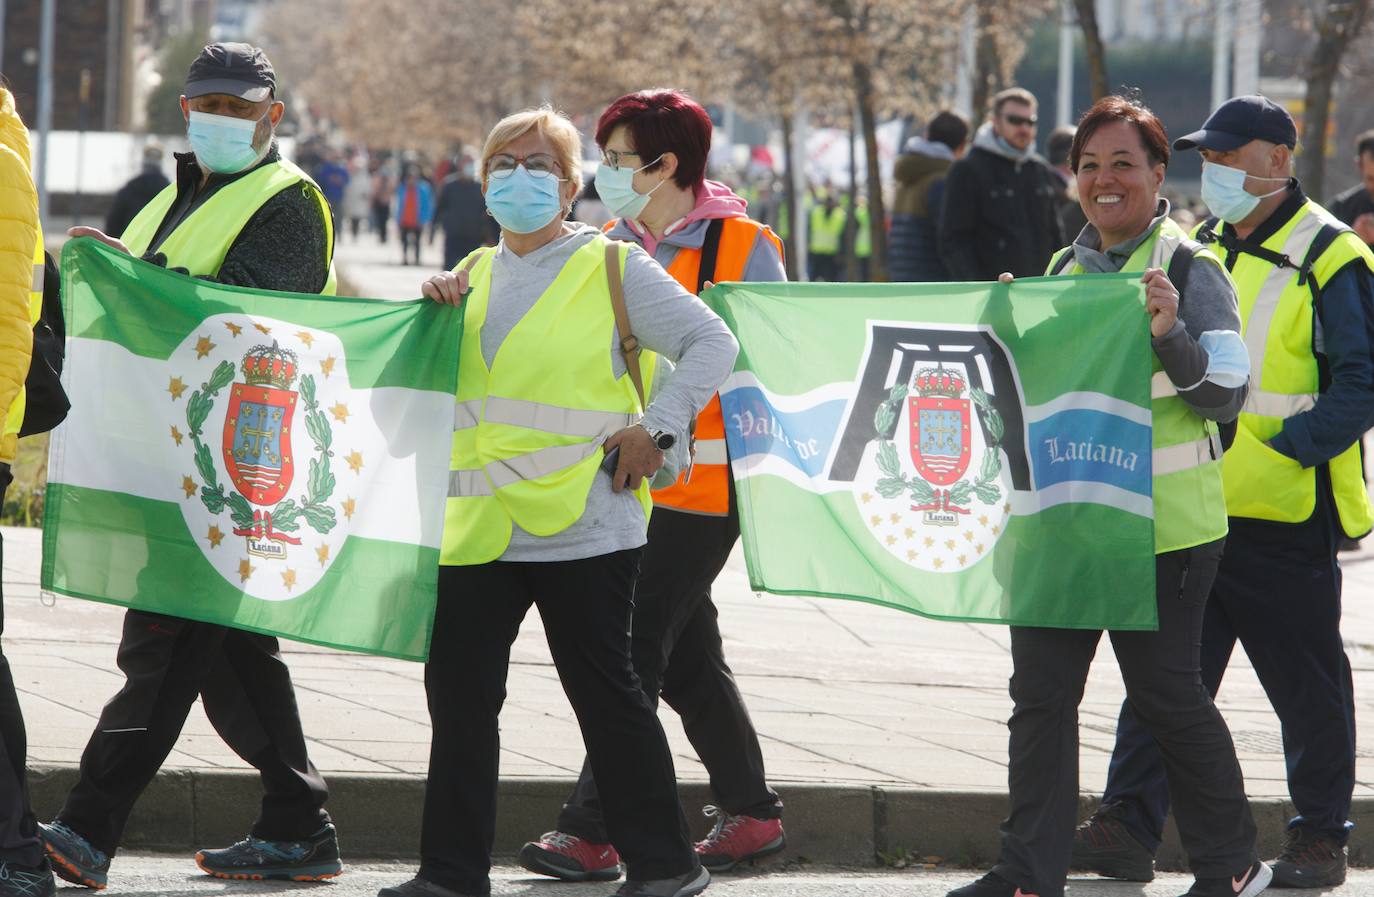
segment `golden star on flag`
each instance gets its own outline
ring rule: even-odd
[[[927,547],[932,547],[934,544],[934,539],[928,536],[924,538],[924,545]]]
[[[342,507],[343,512],[346,518],[350,520],[356,509],[356,502],[354,498],[350,497],[343,502]]]
[[[957,559],[959,564],[963,567],[966,563],[966,555],[960,554]]]
[[[308,348],[312,347],[313,341],[313,335],[308,331],[300,331],[294,335]]]
[[[933,562],[933,566],[937,569],[943,568],[943,560],[939,558],[935,558]]]
[[[255,328],[264,334],[270,334],[271,328],[265,326],[260,323],[255,322],[254,325]]]
[[[907,540],[914,538],[915,533],[913,529],[908,526],[904,531],[904,535]]]
[[[979,543],[974,546],[976,551],[980,556],[984,549],[984,545],[981,543]]]
[[[899,514],[894,513],[890,515],[890,521],[893,525],[900,523],[901,519]]]
[[[885,540],[887,545],[890,546],[895,545],[896,537],[892,535],[888,535]]]
[[[184,476],[181,488],[185,491],[187,499],[195,493],[197,487],[195,481],[189,476]]]
[[[244,558],[240,562],[238,570],[242,582],[246,582],[251,576],[255,572],[256,568],[251,565],[248,559]]]
[[[346,423],[350,412],[345,404],[340,402],[335,404],[332,408],[329,409],[338,422],[342,423]]]
[[[179,399],[186,388],[186,384],[178,377],[173,377],[170,380],[167,390],[171,395],[173,400]]]
[[[198,359],[206,357],[216,346],[207,336],[201,336],[198,340],[195,347]]]
[[[956,543],[951,539],[944,542],[946,548],[950,550],[954,550]]]
[[[861,501],[866,504],[871,502],[873,497],[871,493],[866,492],[861,494]]]
[[[284,586],[290,591],[296,583],[296,573],[293,569],[289,568],[281,573]]]
[[[1010,514],[1012,509],[1010,503],[1004,503],[1003,509],[1005,513]]]
[[[226,327],[231,333],[232,337],[236,338],[238,336],[242,333],[242,327],[231,322],[224,322]]]
[[[907,550],[907,557],[908,561],[914,561],[917,556],[917,552],[914,550]]]
[[[345,459],[348,465],[355,473],[359,473],[363,464],[363,457],[358,451],[354,450]]]
[[[170,432],[171,438],[173,438],[177,446],[181,445],[183,439],[183,435],[174,424],[170,428]]]
[[[972,532],[967,530],[962,534],[966,540],[970,542],[973,540],[974,536]]]
[[[997,536],[1000,532],[1000,526],[994,525],[991,529],[992,534]]]
[[[218,547],[224,537],[224,533],[217,528],[219,527],[211,525],[207,534],[207,538],[212,548]]]
[[[978,521],[980,525],[986,526],[988,522],[988,519],[986,515],[979,515]]]
[[[872,515],[870,519],[871,525],[876,528],[880,525],[881,521],[881,515]]]
[[[327,357],[320,362],[320,370],[327,380],[333,370],[336,360],[332,355]]]
[[[330,550],[328,544],[321,544],[316,550],[317,557],[322,567],[327,563],[330,555]]]

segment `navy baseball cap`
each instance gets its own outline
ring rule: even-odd
[[[1220,152],[1235,150],[1256,139],[1295,148],[1297,140],[1296,127],[1290,114],[1283,108],[1264,96],[1249,95],[1228,99],[1212,113],[1200,129],[1177,139],[1173,144],[1174,150],[1186,150],[1200,147]]]
[[[212,94],[227,94],[252,102],[259,102],[274,94],[276,86],[274,69],[262,50],[245,43],[230,42],[206,45],[188,70],[184,91],[186,98],[192,98]]]

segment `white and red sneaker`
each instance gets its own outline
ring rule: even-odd
[[[519,854],[519,864],[527,870],[571,882],[601,881],[614,881],[621,876],[620,858],[614,846],[608,843],[596,843],[562,832],[554,831],[543,834],[538,841],[525,843]]]
[[[706,817],[716,817],[715,827],[707,838],[695,844],[694,848],[703,866],[712,872],[727,872],[742,862],[751,862],[780,852],[787,846],[781,819],[760,819],[745,815],[733,816],[714,806],[708,806],[703,809]]]

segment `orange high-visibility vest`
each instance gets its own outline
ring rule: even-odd
[[[713,396],[697,417],[695,427],[696,451],[690,482],[686,481],[687,471],[683,472],[674,485],[652,492],[654,506],[710,516],[726,516],[729,512],[729,469],[722,409],[718,394]],[[713,273],[708,271],[707,278],[714,283],[742,281],[752,249],[760,239],[770,240],[782,258],[783,243],[767,226],[748,218],[724,218]],[[686,289],[696,294],[700,279],[701,249],[680,248],[666,271]],[[609,231],[618,222],[612,221],[606,227]]]

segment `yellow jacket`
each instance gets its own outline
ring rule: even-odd
[[[18,399],[28,371],[32,347],[32,325],[30,317],[30,297],[39,229],[37,194],[30,170],[28,133],[16,110],[12,93],[0,87],[0,409],[9,409]],[[0,462],[13,463],[17,450],[17,434],[0,437]]]

